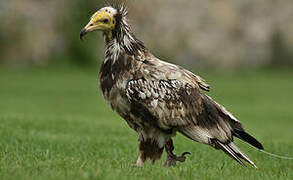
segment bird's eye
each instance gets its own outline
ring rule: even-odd
[[[104,19],[103,22],[104,23],[108,23],[110,21],[108,19]]]

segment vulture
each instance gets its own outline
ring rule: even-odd
[[[203,92],[211,89],[201,77],[179,66],[161,60],[154,56],[142,42],[133,33],[127,20],[128,11],[125,5],[119,4],[111,4],[100,9],[92,15],[89,22],[80,32],[80,39],[89,32],[96,31],[101,31],[103,35],[105,43],[105,52],[104,59],[101,65],[99,75],[100,88],[105,99],[110,105],[112,109],[118,113],[127,123],[130,127],[138,133],[139,148],[139,154],[135,165],[142,166],[149,159],[152,163],[161,158],[164,148],[166,152],[166,159],[164,166],[174,166],[178,162],[184,162],[189,152],[185,152],[180,155],[173,154],[174,148],[172,138],[179,132],[191,140],[204,144],[223,151],[243,166],[245,166],[245,161],[256,168],[256,166],[253,161],[236,146],[233,142],[234,137],[241,139],[257,149],[262,150],[263,148],[262,144],[246,132],[241,123],[229,112],[221,105]]]

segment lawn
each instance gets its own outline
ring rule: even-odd
[[[90,70],[86,70],[63,68],[12,70],[1,68],[0,73],[0,178],[4,180],[16,179],[26,180],[41,179],[133,179],[274,179],[293,179],[293,160],[281,160],[266,155],[237,140],[237,144],[256,163],[259,168],[255,169],[251,167],[243,168],[223,153],[206,146],[191,141],[180,135],[174,139],[175,147],[175,152],[191,151],[191,155],[185,162],[175,167],[167,168],[161,167],[166,155],[153,166],[148,161],[143,168],[134,167],[137,157],[138,145],[137,136],[118,115],[114,113],[103,99],[97,87],[97,72]],[[242,121],[246,130],[259,139],[267,151],[293,157],[293,71],[263,70],[258,70],[236,72],[204,72],[200,73],[212,87],[210,94],[215,100],[224,105]]]

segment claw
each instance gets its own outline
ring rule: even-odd
[[[176,160],[182,162],[184,162],[186,159],[185,155],[189,155],[192,153],[188,152],[185,152],[181,154],[181,156],[176,157]]]
[[[167,158],[164,164],[164,166],[168,166],[167,167],[171,166],[175,166],[177,161],[182,162],[184,162],[186,159],[186,155],[190,155],[192,153],[188,152],[184,152],[180,155],[182,156],[176,156],[173,152],[174,148],[172,140],[171,139],[166,143],[165,147],[167,155]]]
[[[181,156],[190,155],[192,154],[189,152],[183,152],[181,155]]]

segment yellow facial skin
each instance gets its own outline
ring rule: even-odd
[[[115,27],[115,18],[110,13],[103,11],[99,11],[101,12],[96,12],[91,18],[88,24],[81,30],[80,34],[80,38],[81,40],[83,36],[89,32],[91,32],[97,30],[106,31],[110,31],[114,29]]]

